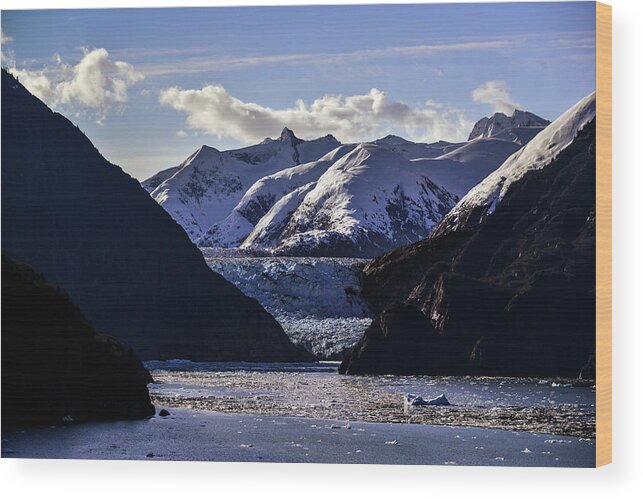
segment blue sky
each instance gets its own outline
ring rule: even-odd
[[[417,140],[464,139],[472,122],[497,110],[509,112],[515,106],[551,120],[595,88],[594,31],[594,2],[530,3],[149,9],[2,11],[3,65],[11,67],[31,90],[78,124],[108,159],[140,179],[178,163],[203,143],[222,149],[248,145],[261,137],[277,135],[285,124],[305,138],[334,133],[341,141],[368,140],[392,132]]]

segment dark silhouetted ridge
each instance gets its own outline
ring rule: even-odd
[[[208,268],[199,250],[192,244],[184,231],[141,187],[137,181],[103,158],[85,135],[65,117],[54,112],[27,91],[12,75],[2,70],[2,253],[29,264],[50,283],[63,288],[93,326],[132,346],[142,359],[182,358],[196,360],[293,361],[309,359],[305,351],[292,344],[279,324],[256,300],[246,297],[236,287]]]

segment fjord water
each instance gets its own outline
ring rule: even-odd
[[[561,380],[518,378],[434,377],[420,376],[345,376],[337,374],[337,362],[285,364],[265,363],[197,363],[183,360],[147,362],[146,366],[154,377],[149,391],[158,411],[164,407],[170,414],[137,421],[105,422],[15,430],[3,433],[3,455],[9,457],[55,458],[355,463],[594,467],[595,439],[582,433],[582,429],[591,427],[595,418],[594,389],[588,386],[576,387]],[[428,398],[444,393],[453,406],[431,408],[430,424],[423,424],[423,413],[405,413],[403,399],[408,391]],[[574,421],[579,433],[547,417],[558,412],[564,413],[567,423]],[[503,425],[494,414],[511,422]],[[459,419],[464,413],[469,419]]]
[[[419,376],[375,375],[347,376],[337,374],[338,362],[296,363],[198,363],[173,359],[169,361],[152,361],[145,364],[156,381],[148,386],[157,405],[169,404],[226,411],[270,414],[274,416],[301,416],[353,421],[361,419],[384,422],[409,422],[409,414],[404,408],[404,397],[408,392],[429,399],[444,393],[452,406],[441,409],[441,422],[447,424],[463,423],[478,426],[499,426],[505,428],[567,433],[587,438],[592,436],[595,416],[595,386],[587,384],[578,384],[572,380],[550,379],[459,376]],[[493,418],[494,411],[520,412],[520,417],[501,421],[506,414]],[[564,427],[551,414],[574,415]],[[411,422],[423,422],[423,411],[411,412]],[[464,412],[471,416],[465,420],[457,415]]]
[[[508,432],[503,430],[438,426],[371,423],[352,423],[351,429],[336,428],[335,422],[317,419],[226,414],[185,409],[173,409],[168,418],[157,417],[145,420],[89,423],[82,425],[32,429],[26,432],[7,432],[3,449],[11,447],[12,454],[3,453],[3,457],[83,459],[228,461],[300,463],[408,464],[564,467],[594,467],[595,445],[593,440],[568,439],[552,435]]]

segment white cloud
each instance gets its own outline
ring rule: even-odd
[[[13,50],[5,46],[13,41],[13,37],[6,35],[0,27],[0,44],[2,45],[0,48],[0,59],[5,67],[6,66],[13,65],[14,56],[13,55]]]
[[[12,37],[5,34],[3,30],[2,31],[0,27],[0,43],[4,44],[13,41],[13,39]]]
[[[48,104],[55,107],[88,108],[96,112],[100,122],[114,104],[122,104],[127,101],[129,87],[142,80],[143,75],[126,62],[112,60],[104,47],[91,50],[85,50],[83,58],[74,66],[63,63],[59,55],[54,54],[55,66],[36,70],[11,68],[11,70],[29,90]]]
[[[180,138],[183,138],[187,137],[188,134],[183,130],[179,130],[176,132],[176,136]]]
[[[186,114],[187,127],[222,138],[227,137],[250,142],[276,135],[286,125],[303,138],[312,138],[331,133],[342,141],[357,141],[370,140],[387,133],[400,133],[414,140],[462,139],[472,126],[461,111],[438,107],[431,100],[419,107],[412,107],[402,102],[389,99],[383,91],[373,88],[367,94],[350,96],[336,95],[326,95],[313,101],[309,106],[299,98],[293,107],[275,109],[250,102],[245,102],[230,95],[222,85],[209,85],[199,89],[186,90],[176,87],[161,90],[160,103]]]
[[[484,83],[472,91],[472,97],[475,102],[491,105],[494,112],[501,112],[508,115],[512,114],[515,109],[519,107],[519,104],[515,102],[510,93],[506,82],[502,80],[492,80]]]

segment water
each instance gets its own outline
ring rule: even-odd
[[[155,380],[149,387],[156,409],[169,408],[169,416],[141,420],[71,424],[3,431],[3,458],[48,458],[361,463],[490,465],[499,466],[594,466],[595,393],[593,387],[575,387],[566,381],[548,379],[403,376],[344,376],[336,373],[337,363],[329,362],[286,364],[248,363],[199,363],[182,360],[146,362]],[[407,415],[402,401],[407,392],[429,398],[444,392],[453,406],[420,408]]]
[[[298,363],[274,362],[196,362],[188,360],[178,359],[171,359],[173,360],[161,361],[152,360],[144,363],[145,367],[151,371],[174,371],[197,372],[296,372],[311,373],[315,372],[336,373],[340,363],[341,362],[335,361],[304,362]]]
[[[487,408],[496,407],[550,407],[563,405],[575,408],[582,412],[595,413],[595,388],[589,387],[575,387],[569,382],[562,383],[549,379],[523,378],[487,378],[465,377],[388,377],[387,390],[395,392],[404,391],[417,394],[448,393],[450,402],[462,406]]]
[[[134,421],[99,422],[3,432],[3,458],[41,458],[104,459],[163,461],[173,460],[277,462],[356,463],[515,466],[565,466],[592,467],[595,463],[595,441],[575,438],[561,438],[547,434],[518,433],[493,429],[354,422],[349,430],[338,426],[335,421],[305,418],[267,417],[199,411],[180,408],[171,410],[171,416]]]
[[[222,412],[380,422],[440,424],[502,428],[520,431],[534,431],[592,437],[595,431],[595,388],[590,386],[573,386],[571,382],[551,379],[521,378],[401,376],[348,376],[336,374],[337,364],[332,362],[288,364],[220,363],[195,363],[184,361],[154,361],[146,364],[156,381],[149,387],[155,403]],[[445,394],[452,405],[446,408],[416,409],[409,417],[404,406],[404,397],[408,392],[426,399]]]

